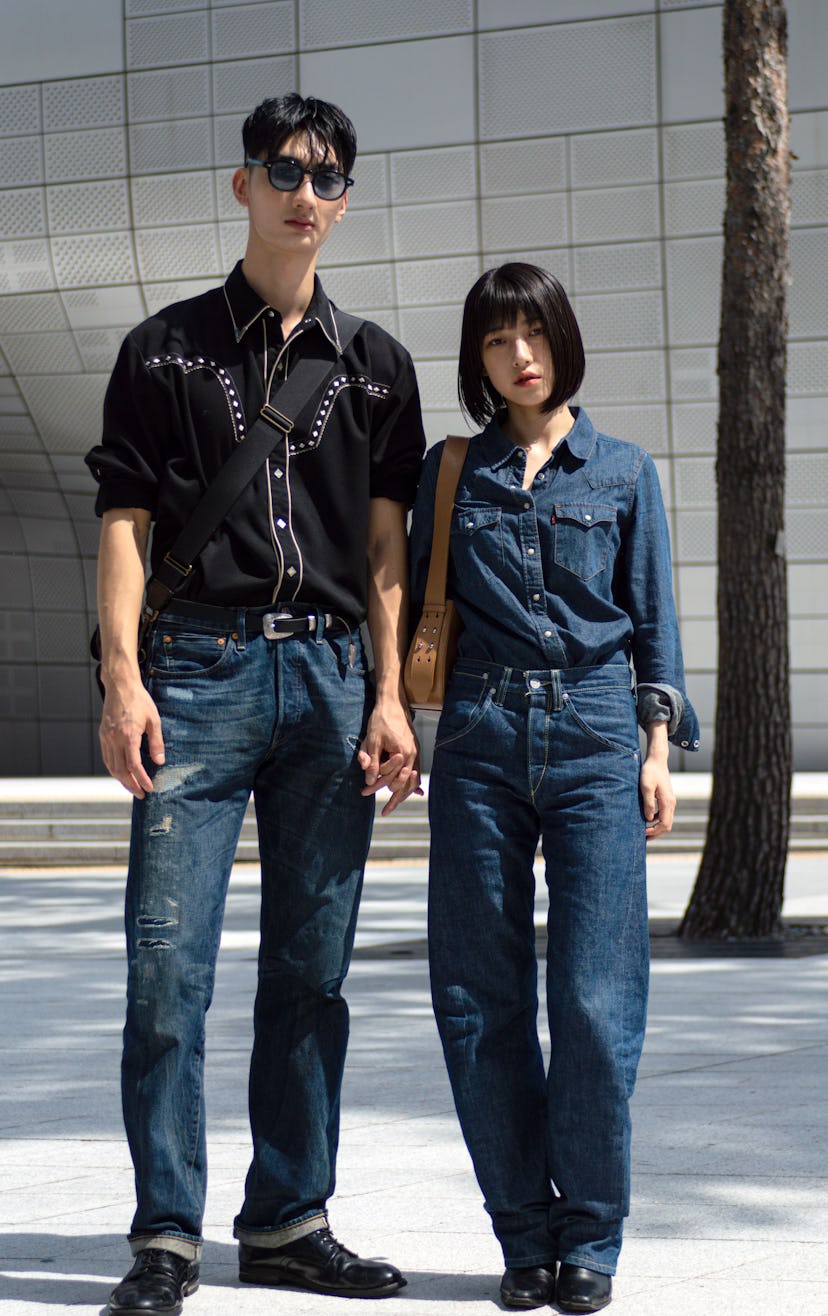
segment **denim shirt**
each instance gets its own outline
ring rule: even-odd
[[[522,488],[527,454],[504,435],[497,416],[470,444],[452,512],[448,585],[463,622],[458,655],[526,670],[582,667],[633,661],[640,722],[667,721],[669,739],[689,751],[699,748],[699,722],[687,696],[672,581],[669,535],[657,471],[645,450],[597,431],[582,408],[573,408],[574,424],[527,490]],[[427,454],[415,504],[411,531],[412,623],[420,616],[430,553],[436,480],[443,443],[436,444]]]

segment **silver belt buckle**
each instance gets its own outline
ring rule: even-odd
[[[262,618],[262,630],[265,638],[271,640],[286,638],[296,633],[294,629],[284,630],[279,629],[280,622],[297,620],[292,614],[283,612],[265,613]]]

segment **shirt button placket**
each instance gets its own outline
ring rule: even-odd
[[[536,518],[534,514],[534,502],[530,499],[524,498],[521,505],[521,510],[523,518],[522,525],[522,536],[526,544],[526,552],[528,556],[533,557],[537,556],[537,550],[539,546],[539,542]]]
[[[545,596],[541,552],[534,501],[524,500],[522,509],[524,514],[532,513],[531,530],[531,540],[526,545],[525,551],[527,567],[526,578],[531,606],[528,610],[542,618],[546,623],[542,632],[544,639],[550,641],[554,638],[554,631],[549,625],[545,610]],[[546,649],[550,661],[559,661],[554,653],[550,654]],[[530,538],[528,529],[525,533],[526,540]]]
[[[537,604],[543,596],[543,577],[540,544],[533,500],[524,498],[521,513],[522,517],[521,538],[525,553],[525,577],[528,597],[533,604]]]

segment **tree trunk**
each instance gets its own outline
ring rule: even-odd
[[[785,406],[787,299],[789,276],[790,176],[787,103],[787,26],[784,0],[725,0],[723,12],[726,104],[726,212],[718,370],[720,390],[716,473],[718,494],[718,679],[711,807],[705,847],[696,883],[680,931],[684,938],[750,939],[779,933],[790,815],[791,747],[786,565],[784,552]]]

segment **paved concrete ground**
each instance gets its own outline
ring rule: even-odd
[[[788,959],[655,959],[650,1025],[635,1103],[634,1198],[612,1311],[640,1316],[828,1315],[828,955]],[[3,1009],[0,1019],[0,1301],[3,1314],[99,1313],[128,1262],[123,1238],[132,1210],[131,1171],[121,1132],[117,1079],[122,1018],[121,870],[0,871]],[[367,1254],[388,1256],[409,1274],[409,1287],[382,1306],[383,1316],[487,1316],[496,1309],[501,1263],[456,1124],[428,1001],[426,964],[397,946],[424,936],[424,864],[371,865],[349,987],[353,1025],[344,1095],[338,1190],[330,1212],[335,1233]],[[239,1286],[231,1231],[248,1155],[245,1084],[255,970],[258,869],[240,865],[234,873],[208,1044],[210,1180],[201,1289],[185,1303],[185,1316],[313,1316],[342,1308],[342,1300]],[[789,866],[786,914],[828,918],[828,854],[794,856]],[[684,906],[698,859],[651,852],[651,911],[656,916],[678,915]]]

